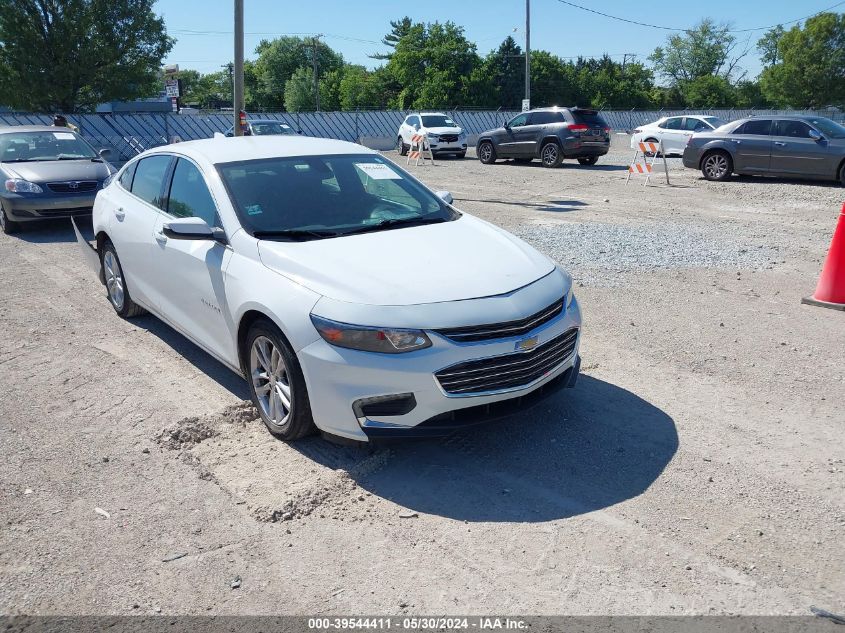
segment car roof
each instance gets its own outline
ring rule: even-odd
[[[216,138],[196,140],[161,146],[147,151],[143,156],[165,153],[181,154],[199,160],[204,160],[215,164],[262,159],[306,156],[379,154],[361,145],[349,142],[322,138],[295,136],[280,136],[252,136]]]
[[[448,117],[448,115],[442,112],[419,112],[421,113],[417,113],[421,116],[444,116]]]
[[[249,119],[248,122],[249,124],[258,123],[262,124],[269,123],[276,123],[290,127],[290,124],[284,121],[275,119]]]
[[[62,131],[73,132],[72,128],[67,128],[55,126],[41,125],[29,125],[27,126],[4,126],[0,127],[0,134],[7,133],[20,132],[57,131]]]

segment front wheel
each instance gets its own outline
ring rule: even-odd
[[[101,263],[109,300],[117,314],[123,318],[131,318],[145,313],[144,309],[133,302],[129,292],[121,265],[114,246],[111,242],[107,241],[104,245],[101,254]]]
[[[11,220],[8,217],[5,210],[0,206],[0,230],[5,234],[12,234],[17,232],[21,230],[21,225],[17,222]]]
[[[714,151],[705,155],[701,165],[701,171],[706,179],[712,181],[723,181],[729,178],[732,173],[733,169],[731,158],[726,152],[720,151]]]
[[[578,162],[582,165],[595,165],[598,160],[598,156],[590,156],[578,158]]]
[[[396,149],[400,156],[406,156],[408,152],[409,146],[405,145],[403,140],[401,136],[397,136],[397,145]]]
[[[494,163],[496,159],[495,150],[492,143],[489,141],[483,141],[478,147],[477,154],[481,163],[486,164],[490,164]]]
[[[279,330],[273,323],[263,319],[257,321],[250,327],[243,350],[245,357],[244,367],[248,372],[248,378],[252,399],[265,425],[272,435],[286,441],[299,439],[315,432],[309,399],[303,374],[293,351]]]
[[[558,144],[553,141],[549,141],[541,148],[541,158],[543,166],[549,168],[556,168],[562,163],[563,155]]]

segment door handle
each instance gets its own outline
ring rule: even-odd
[[[776,141],[775,140],[774,145],[781,147],[787,146],[785,142],[780,142]]]
[[[161,244],[165,244],[168,238],[167,237],[163,232],[164,231],[159,231],[155,233],[155,238],[157,242]]]
[[[122,220],[124,219],[126,214],[125,213],[124,209],[121,207],[119,207],[114,210],[114,214],[115,216],[118,220]]]

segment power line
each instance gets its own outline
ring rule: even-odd
[[[609,14],[574,3],[567,0],[556,0],[559,2],[566,5],[611,19],[640,26],[669,31],[687,31],[692,30],[689,28],[678,28],[652,24],[629,19]],[[732,33],[742,33],[765,30],[771,29],[775,27],[798,22],[805,20],[845,4],[844,0],[824,9],[820,10],[813,14],[792,20],[777,23],[773,25],[767,26],[743,29],[729,29],[725,32]]]

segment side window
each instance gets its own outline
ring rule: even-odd
[[[518,115],[509,122],[510,127],[521,127],[526,125],[528,118],[528,113]]]
[[[760,120],[756,119],[747,122],[741,125],[733,132],[734,134],[757,135],[761,135],[766,136],[770,135],[772,124],[772,120]]]
[[[682,117],[673,117],[668,119],[661,125],[664,129],[677,130],[682,129]]]
[[[124,171],[121,175],[119,182],[122,187],[127,191],[131,191],[132,187],[132,183],[137,165],[137,161],[130,164]]]
[[[141,159],[138,163],[132,183],[132,193],[143,200],[162,209],[163,200],[161,194],[164,178],[171,161],[171,155],[159,155]]]
[[[773,133],[776,136],[796,138],[810,138],[810,132],[811,128],[807,123],[800,121],[781,120],[775,122]]]
[[[188,160],[179,159],[174,170],[167,205],[167,212],[176,217],[198,217],[203,219],[211,226],[218,226],[216,207],[213,199],[198,168]]]
[[[413,116],[409,118],[409,125],[413,127],[417,127],[420,126],[420,120],[418,116]]]
[[[699,119],[693,118],[685,118],[683,129],[687,131],[692,131],[694,132],[711,129],[708,125]]]
[[[530,119],[530,125],[542,125],[546,124],[559,123],[564,121],[562,114],[559,112],[544,111],[546,112],[536,112],[531,114]]]

